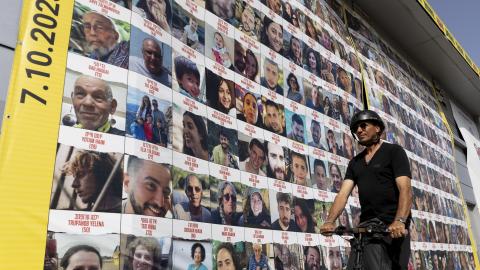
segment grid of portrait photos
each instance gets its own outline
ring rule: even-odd
[[[453,171],[453,158],[449,137],[434,104],[430,85],[389,48],[362,20],[335,1],[311,0],[292,1],[270,0],[75,0],[72,20],[55,170],[53,177],[45,261],[45,269],[71,269],[86,262],[100,269],[345,269],[350,249],[350,243],[339,236],[323,237],[319,232],[342,182],[349,160],[361,151],[349,130],[350,118],[365,106],[361,67],[366,68],[370,105],[388,120],[386,141],[399,143],[407,149],[413,171],[415,206],[412,233],[414,255],[420,257],[420,270],[435,262],[456,264],[471,260],[472,253]],[[352,229],[360,220],[359,193],[355,190],[337,224]],[[345,27],[345,13],[349,20],[349,28]]]
[[[474,269],[473,257],[462,200],[456,180],[452,144],[450,136],[439,112],[435,99],[434,89],[430,82],[425,78],[392,48],[356,13],[346,9],[349,31],[357,47],[366,74],[365,81],[368,86],[368,100],[371,109],[379,113],[386,122],[385,140],[402,146],[407,152],[412,173],[413,201],[411,231],[412,247],[411,263],[414,269]]]

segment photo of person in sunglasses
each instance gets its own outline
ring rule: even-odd
[[[174,218],[188,221],[192,221],[205,222],[209,223],[211,219],[211,214],[208,208],[202,205],[202,200],[204,189],[206,189],[206,185],[201,178],[194,174],[188,174],[184,180],[184,190],[187,197],[189,201],[183,201],[175,204],[173,211]]]
[[[218,224],[238,226],[239,224],[239,220],[242,214],[241,212],[237,212],[237,196],[239,195],[235,186],[232,182],[225,181],[221,181],[218,186],[217,199],[218,205],[217,209],[212,210],[212,223]]]

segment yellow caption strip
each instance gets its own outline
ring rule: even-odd
[[[0,211],[2,218],[0,225],[0,249],[2,269],[43,269],[43,263],[48,219],[49,203],[60,119],[69,35],[73,8],[73,0],[24,0],[16,49],[0,139]]]

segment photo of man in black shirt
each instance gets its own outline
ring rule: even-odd
[[[380,220],[387,225],[390,238],[385,237],[382,241],[370,242],[365,245],[363,255],[363,263],[364,269],[380,269],[385,267],[389,269],[407,269],[410,253],[410,237],[407,230],[411,219],[410,211],[412,203],[411,173],[408,158],[402,146],[381,141],[380,138],[385,128],[385,124],[377,113],[369,110],[364,110],[354,115],[351,122],[350,129],[361,145],[366,146],[365,150],[354,157],[349,163],[344,180],[331,208],[327,220],[321,227],[321,233],[325,235],[331,235],[335,227],[334,223],[345,207],[347,200],[353,189],[357,184],[361,208],[360,223],[367,222],[375,218]],[[347,269],[352,269],[355,257],[351,254]]]

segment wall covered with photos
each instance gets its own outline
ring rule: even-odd
[[[350,117],[367,103],[387,122],[385,141],[401,144],[407,151],[412,171],[414,197],[411,269],[473,269],[472,251],[461,201],[455,179],[451,141],[437,109],[430,83],[387,44],[359,15],[335,1],[311,0],[290,1],[270,0],[131,0],[77,0],[74,5],[55,169],[52,184],[45,269],[65,268],[72,250],[82,244],[94,247],[102,257],[104,269],[135,269],[140,257],[157,269],[223,269],[232,263],[236,269],[311,269],[315,264],[321,269],[344,269],[350,249],[349,242],[340,237],[323,237],[318,233],[344,177],[348,161],[361,150],[349,132]],[[337,223],[348,228],[358,225],[360,213],[358,194],[355,189]],[[368,91],[362,92],[362,78]]]

